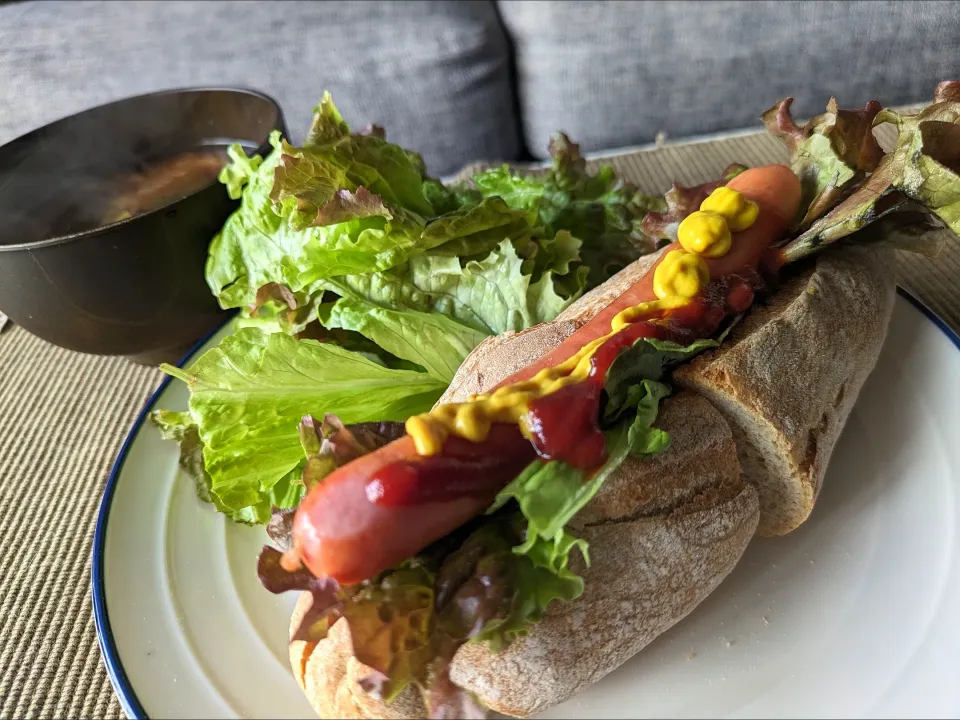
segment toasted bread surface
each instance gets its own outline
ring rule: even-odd
[[[457,654],[451,671],[454,682],[472,691],[492,710],[525,718],[567,698],[620,665],[665,630],[687,615],[733,568],[753,534],[759,515],[755,490],[741,481],[735,446],[725,421],[708,402],[687,392],[665,401],[659,426],[671,434],[672,445],[661,455],[629,460],[602,486],[596,497],[571,523],[572,530],[589,541],[592,564],[586,568],[579,557],[575,566],[585,579],[585,595],[571,603],[553,603],[531,633],[497,655],[479,645],[464,646]],[[365,693],[358,681],[368,670],[353,658],[345,622],[337,621],[326,639],[314,645],[291,643],[291,663],[313,707],[322,717],[423,717],[424,710],[419,697],[410,687],[388,706]],[[309,600],[303,597],[293,618],[294,627]]]
[[[757,487],[761,506],[760,535],[780,535],[795,529],[809,516],[821,488],[830,456],[867,376],[872,371],[885,338],[895,295],[893,251],[853,246],[819,256],[814,267],[793,276],[766,302],[754,306],[720,349],[703,354],[674,372],[674,381],[707,397],[723,414],[733,430],[745,479]]]

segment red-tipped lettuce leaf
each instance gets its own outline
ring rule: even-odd
[[[350,127],[343,119],[341,114],[335,106],[329,92],[325,91],[321,101],[315,108],[311,126],[304,144],[306,146],[324,145],[336,142],[350,135]]]
[[[893,241],[901,248],[934,253],[938,245],[960,232],[960,98],[960,83],[953,81],[938,85],[934,102],[913,115],[902,115],[891,110],[884,110],[875,115],[874,124],[893,122],[898,130],[896,145],[881,161],[869,178],[839,204],[804,232],[781,249],[783,262],[795,261],[829,244],[850,236],[882,218],[884,223],[855,238],[864,241]],[[918,242],[920,235],[907,227],[918,226],[918,214],[933,213],[922,227],[930,229],[934,232]]]
[[[403,422],[380,422],[360,423],[346,426],[334,414],[326,414],[320,423],[311,414],[303,417],[299,426],[301,443],[307,456],[307,463],[303,473],[303,482],[307,490],[323,480],[333,470],[402,436],[405,432]]]
[[[317,642],[325,637],[329,628],[338,617],[342,604],[343,595],[337,582],[331,578],[318,578],[304,568],[292,572],[283,567],[283,554],[275,548],[265,545],[259,557],[257,570],[258,578],[265,589],[275,594],[293,591],[308,592],[311,596],[311,603],[298,626],[293,633],[291,639],[312,642]]]
[[[266,532],[268,536],[277,546],[281,551],[285,552],[291,549],[293,544],[292,539],[293,522],[297,508],[281,508],[273,507],[271,517],[266,526]]]
[[[831,98],[824,113],[813,118],[801,127],[794,122],[790,110],[794,98],[785,98],[761,115],[768,130],[781,139],[791,152],[791,167],[800,179],[803,187],[800,227],[805,228],[839,202],[870,173],[875,170],[884,155],[872,132],[873,122],[881,107],[877,101],[869,101],[862,110],[839,109],[835,98]]]
[[[357,134],[367,136],[372,136],[385,139],[385,130],[382,126],[375,124],[368,124]]]
[[[317,216],[312,225],[330,225],[368,217],[380,216],[388,219],[392,218],[392,214],[384,204],[382,198],[371,193],[361,186],[354,192],[344,189],[337,190],[331,199],[318,209]]]

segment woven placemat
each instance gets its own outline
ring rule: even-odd
[[[0,333],[0,597],[0,717],[123,717],[105,671],[95,635],[90,596],[91,545],[100,498],[111,464],[137,414],[161,379],[160,372],[121,359],[83,355],[56,348],[13,326]],[[714,178],[731,161],[754,165],[785,160],[785,151],[774,138],[761,134],[643,151],[604,160],[647,192],[663,192],[672,180],[690,185]],[[901,283],[952,326],[960,330],[960,246],[952,246],[934,260],[901,253],[898,270]]]

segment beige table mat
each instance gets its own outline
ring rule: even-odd
[[[95,636],[90,595],[91,546],[100,498],[109,470],[132,422],[161,379],[158,370],[136,366],[123,359],[81,355],[50,346],[14,326],[0,335],[0,589],[0,717],[122,717],[122,711],[109,684]],[[672,146],[607,159],[621,174],[648,192],[663,192],[673,179],[689,185],[715,178],[724,166],[733,161],[754,165],[786,159],[778,141],[763,134],[697,144]],[[955,328],[960,330],[960,243],[933,260],[903,254],[899,261],[900,282]]]

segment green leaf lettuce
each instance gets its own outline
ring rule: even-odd
[[[169,418],[165,435],[179,441],[201,495],[232,517],[248,522],[263,522],[271,503],[283,506],[295,502],[307,456],[298,440],[297,427],[304,415],[336,414],[346,423],[399,420],[428,409],[471,350],[486,337],[551,320],[584,292],[650,248],[638,222],[653,200],[617,178],[608,166],[589,173],[576,145],[559,135],[551,145],[553,168],[541,175],[521,176],[501,167],[476,176],[474,187],[446,186],[427,175],[421,156],[387,141],[381,128],[354,133],[325,93],[303,146],[294,147],[274,132],[267,157],[248,157],[238,145],[228,149],[231,161],[219,177],[240,204],[211,243],[206,270],[207,282],[223,308],[241,308],[234,325],[236,332],[186,370],[166,369],[191,387],[190,411],[181,418]]]
[[[283,334],[265,334],[251,327],[229,336],[185,370],[164,365],[163,370],[188,384],[190,391],[189,415],[178,418],[186,433],[191,421],[203,446],[203,464],[209,479],[208,493],[216,498],[218,508],[247,521],[266,522],[271,504],[286,508],[300,500],[297,487],[306,459],[297,428],[305,415],[336,414],[344,424],[378,421],[402,421],[413,414],[429,410],[446,385],[422,372],[392,369],[330,343],[296,339]],[[277,497],[277,485],[282,485],[282,497]],[[170,417],[161,414],[154,417],[161,421]]]

